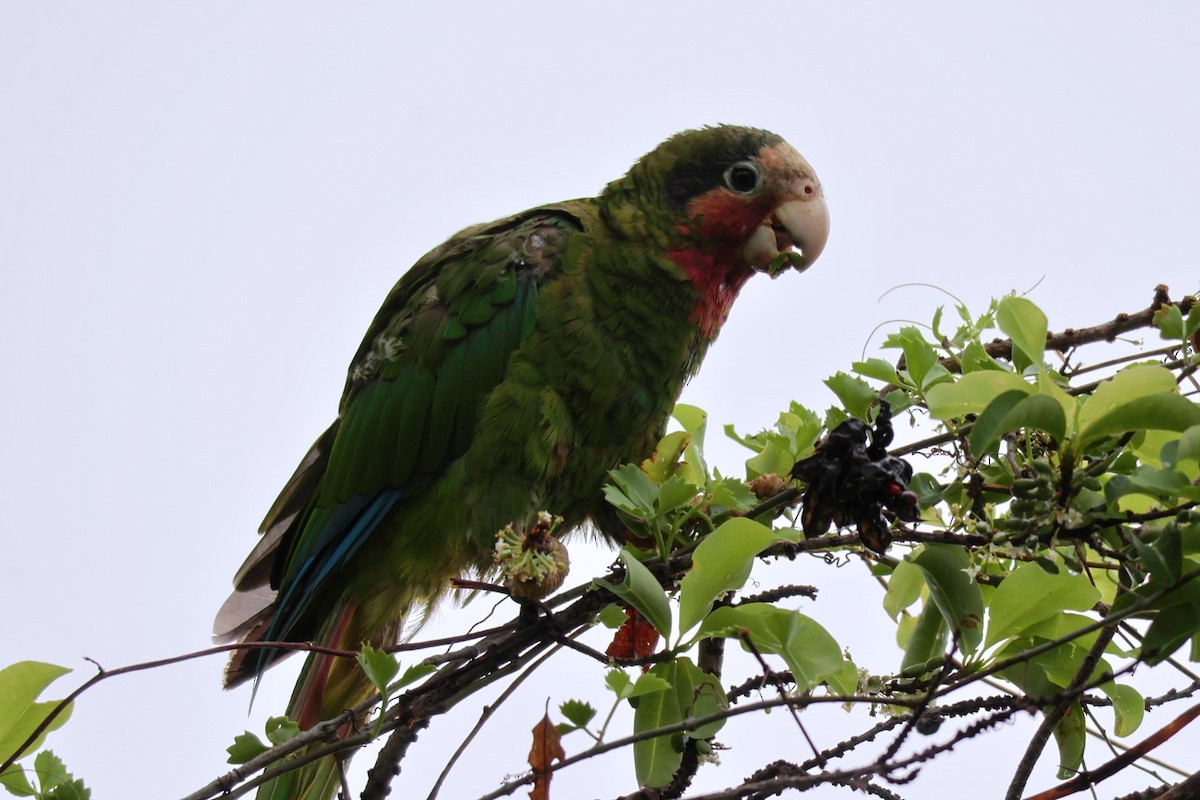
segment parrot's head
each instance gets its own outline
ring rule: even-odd
[[[779,135],[761,129],[724,125],[677,133],[641,159],[624,178],[609,185],[602,197],[609,217],[624,236],[658,244],[696,288],[709,312],[705,328],[718,328],[742,284],[757,271],[774,276],[790,266],[800,271],[812,265],[824,248],[829,234],[829,216],[821,185],[809,163]]]

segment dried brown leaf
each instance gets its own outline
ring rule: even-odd
[[[549,800],[549,788],[552,775],[551,766],[553,760],[563,760],[567,756],[561,745],[561,736],[547,714],[532,728],[533,744],[528,758],[534,777],[534,784],[529,796],[531,800]]]

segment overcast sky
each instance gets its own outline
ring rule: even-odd
[[[0,407],[7,427],[1,470],[0,665],[31,657],[77,668],[51,693],[60,694],[91,673],[85,655],[109,667],[201,649],[264,512],[309,445],[333,418],[348,362],[386,291],[417,257],[461,227],[550,201],[594,194],[665,137],[683,128],[724,121],[769,128],[787,137],[813,164],[825,185],[834,226],[828,250],[810,273],[752,281],[685,399],[711,411],[710,453],[723,472],[739,472],[742,453],[718,437],[722,424],[761,429],[793,398],[821,410],[834,399],[820,380],[879,345],[873,328],[889,319],[927,320],[946,297],[932,288],[885,289],[907,282],[935,284],[980,310],[991,296],[1030,289],[1054,327],[1081,326],[1145,307],[1157,282],[1179,295],[1200,288],[1196,241],[1200,211],[1200,7],[1190,3],[931,3],[421,3],[289,2],[8,2],[0,5]],[[223,747],[285,706],[298,661],[269,674],[247,719],[248,691],[221,692],[219,657],[109,681],[85,696],[51,745],[100,797],[181,797],[225,771]],[[476,797],[522,769],[537,711],[573,696],[604,703],[599,668],[568,654],[559,669],[525,689],[472,747],[443,790],[443,798]],[[797,563],[789,580],[819,585],[822,598],[803,609],[836,631],[861,665],[886,674],[900,661],[876,589],[857,566],[838,570],[814,560]],[[804,756],[796,730],[774,718],[730,727],[722,767],[701,772],[696,788],[736,784],[782,741],[779,758]],[[1005,781],[1032,723],[1020,723],[1003,743],[974,741],[932,767],[909,792],[925,796],[993,771]],[[472,706],[421,735],[396,795],[421,797],[478,712]],[[612,797],[634,789],[629,754],[556,776],[555,797]],[[870,723],[862,714],[808,728],[825,747]],[[612,556],[577,543],[573,580],[584,581]],[[1034,783],[1052,782],[1053,757],[1044,757]],[[473,607],[447,623],[460,628],[483,613]],[[1188,771],[1200,768],[1193,747],[1176,758]],[[1152,714],[1137,739],[1168,720]],[[1138,774],[1123,791],[1150,783]]]

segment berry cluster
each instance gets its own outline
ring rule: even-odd
[[[892,540],[884,508],[903,521],[914,521],[918,516],[917,496],[907,488],[913,473],[912,467],[902,459],[888,454],[886,449],[893,439],[890,404],[881,400],[873,429],[855,418],[841,423],[818,444],[813,455],[796,463],[791,475],[807,484],[803,500],[802,525],[806,537],[820,536],[828,531],[831,523],[839,526],[856,525],[863,544],[876,553],[883,554]]]

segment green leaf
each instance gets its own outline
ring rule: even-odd
[[[232,745],[225,749],[229,756],[226,763],[235,764],[244,764],[270,748],[254,734],[247,731],[236,736]]]
[[[418,663],[405,670],[400,679],[392,688],[394,690],[411,684],[437,671],[437,667],[432,664]]]
[[[280,745],[298,736],[301,732],[297,723],[284,716],[269,717],[265,725],[265,730],[268,740],[274,745]]]
[[[781,655],[794,676],[797,691],[806,692],[842,668],[844,659],[836,640],[816,621],[798,612],[782,609],[766,603],[749,603],[741,605],[716,608],[704,621],[699,633],[699,638],[719,637],[741,639],[744,632],[760,653]]]
[[[1200,631],[1200,606],[1184,603],[1163,608],[1155,615],[1142,641],[1142,655],[1144,662],[1152,666],[1163,662]]]
[[[932,417],[942,420],[948,420],[982,412],[995,398],[1007,391],[1019,391],[1029,394],[1034,394],[1035,388],[1013,372],[988,371],[971,372],[952,383],[943,383],[930,388],[926,394],[926,402]]]
[[[743,586],[750,574],[754,558],[779,538],[774,531],[759,523],[744,517],[736,517],[726,521],[701,541],[694,552],[692,565],[681,581],[679,601],[680,609],[679,631],[681,636],[701,621],[719,596]]]
[[[626,567],[626,575],[624,580],[619,586],[607,581],[598,581],[597,584],[605,587],[641,613],[664,638],[669,638],[671,630],[671,613],[669,601],[661,585],[653,575],[627,548],[623,548],[618,555]]]
[[[625,611],[622,606],[616,603],[610,603],[603,608],[597,615],[597,620],[605,627],[609,629],[619,629],[625,622],[627,618]]]
[[[1114,732],[1116,736],[1123,738],[1132,735],[1140,725],[1143,720],[1145,712],[1145,702],[1143,697],[1133,686],[1109,682],[1098,686],[1112,701],[1115,715]]]
[[[72,780],[61,783],[42,795],[43,800],[90,800],[91,796],[90,790],[85,787],[82,781],[72,779]]]
[[[559,710],[563,717],[573,724],[576,728],[585,728],[598,712],[588,703],[576,700],[568,700],[559,705]]]
[[[640,470],[648,476],[654,484],[660,485],[677,472],[680,460],[691,445],[691,435],[684,431],[676,431],[664,435],[649,458],[645,459],[640,466]]]
[[[1200,407],[1178,394],[1172,393],[1163,393],[1133,399],[1117,407],[1107,414],[1085,426],[1080,422],[1081,431],[1080,438],[1084,445],[1107,436],[1145,430],[1156,430],[1185,431],[1189,428],[1200,423]],[[1092,400],[1083,405],[1081,417],[1090,409]]]
[[[20,661],[0,670],[0,759],[5,759],[24,743],[33,732],[58,705],[59,701],[34,702],[50,683],[72,670],[54,664],[32,661]],[[31,745],[22,755],[28,755],[38,749],[48,733],[62,726],[69,719],[72,707],[68,706]]]
[[[701,490],[700,486],[690,483],[678,473],[667,478],[661,486],[656,509],[659,514],[665,514],[675,511],[691,504],[699,494]]]
[[[1191,461],[1200,461],[1200,425],[1194,425],[1186,430],[1180,438],[1180,448],[1176,453],[1176,458],[1183,462],[1185,458]]]
[[[652,670],[639,676],[635,682],[627,690],[627,698],[639,697],[657,692],[667,691],[673,687],[670,681],[662,677],[661,671],[656,672]]]
[[[605,684],[617,695],[618,699],[627,699],[632,688],[632,681],[624,670],[620,669],[610,669],[605,676]]]
[[[34,796],[38,793],[30,784],[23,769],[15,764],[0,774],[0,784],[13,795],[22,797]]]
[[[996,320],[999,328],[1012,339],[1014,347],[1014,363],[1020,371],[1026,366],[1034,366],[1038,371],[1042,371],[1045,346],[1047,335],[1047,317],[1034,303],[1025,298],[1010,296],[1001,299],[997,307]]]
[[[966,574],[970,564],[965,552],[961,547],[939,544],[927,544],[911,560],[923,572],[933,600],[956,635],[959,646],[964,653],[972,654],[982,639],[984,606],[979,586]]]
[[[915,474],[909,484],[909,489],[917,495],[920,508],[927,508],[937,503],[941,498],[946,488],[939,483],[936,478],[928,473],[920,472]]]
[[[1153,429],[1144,423],[1155,421],[1141,418],[1153,413],[1153,400],[1149,406],[1137,405],[1134,401],[1144,401],[1154,397],[1176,399],[1164,401],[1169,405],[1177,407],[1172,416],[1186,415],[1176,401],[1191,407],[1197,418],[1190,424],[1200,423],[1200,410],[1179,396],[1173,372],[1157,365],[1135,365],[1122,370],[1111,378],[1100,383],[1095,390],[1083,403],[1078,416],[1077,425],[1081,435],[1086,441],[1114,433],[1123,433],[1130,430]],[[1188,425],[1181,426],[1156,428],[1162,430],[1184,430]],[[1131,419],[1134,424],[1129,427],[1122,427]],[[1107,418],[1109,422],[1100,425]]]
[[[931,378],[930,373],[938,364],[938,354],[924,338],[919,329],[913,326],[904,326],[898,333],[890,335],[885,341],[885,347],[899,347],[903,350],[905,358],[905,370],[914,386],[924,389]]]
[[[1185,319],[1177,305],[1165,305],[1156,310],[1154,314],[1154,323],[1160,330],[1162,338],[1170,340],[1182,341],[1190,339],[1200,328],[1200,304],[1194,304]]]
[[[776,435],[767,435],[758,454],[746,460],[747,475],[751,478],[766,474],[774,474],[785,475],[790,472],[797,460],[791,449],[787,447],[783,437]]]
[[[868,411],[876,397],[876,392],[868,383],[843,372],[839,372],[824,381],[825,385],[831,389],[841,402],[846,411],[852,416],[861,420],[866,420]]]
[[[853,371],[861,375],[882,381],[887,384],[902,385],[901,380],[892,364],[882,359],[876,358],[871,358],[866,361],[852,363],[851,367]]]
[[[677,694],[679,706],[685,717],[700,717],[728,710],[728,702],[722,685],[716,677],[703,671],[686,656],[681,656],[672,661],[664,663],[666,677],[673,686]],[[724,718],[699,726],[688,733],[690,739],[706,739],[715,736],[725,724]]]
[[[655,510],[655,501],[658,495],[658,485],[635,464],[626,464],[608,472],[612,483],[604,485],[604,495],[610,504],[634,517],[647,518],[654,516]]]
[[[661,672],[650,671],[640,674],[635,683],[623,669],[612,669],[605,675],[605,683],[616,695],[618,699],[623,700],[630,699],[668,690],[672,688],[672,684],[661,676]]]
[[[1009,574],[991,595],[989,602],[989,622],[985,647],[990,647],[998,642],[1017,635],[1035,625],[1068,610],[1086,610],[1092,608],[1099,599],[1099,592],[1083,574],[1071,575],[1062,570],[1057,574],[1046,573],[1035,563],[1025,563]]]
[[[906,561],[900,561],[887,581],[887,588],[883,601],[884,609],[894,622],[900,613],[919,599],[921,591],[924,585],[924,579],[920,570],[913,563]]]
[[[383,695],[386,703],[389,684],[399,672],[399,662],[393,655],[383,650],[375,648],[368,644],[364,644],[361,651],[357,654],[356,659],[375,688]]]
[[[709,471],[703,452],[703,447],[708,415],[703,409],[689,404],[677,403],[672,411],[672,415],[690,436],[691,440],[685,451],[684,456],[688,464],[695,468],[695,474],[685,476],[693,483],[702,484],[706,481]]]
[[[364,643],[361,651],[357,654],[356,659],[371,682],[379,692],[381,696],[381,705],[376,732],[377,736],[382,730],[382,725],[390,696],[389,684],[399,671],[399,662],[393,655]]]
[[[758,503],[758,499],[744,482],[733,478],[722,478],[713,482],[710,492],[709,503],[714,506],[719,506],[730,509],[744,511],[751,509]]]
[[[1022,391],[1013,390],[1006,392],[995,398],[979,416],[971,430],[969,442],[970,452],[977,457],[993,450],[1003,435],[1015,430],[1036,429],[1044,431],[1059,440],[1065,435],[1066,419],[1062,407],[1055,399],[1046,395],[1029,395]]]
[[[1184,323],[1182,314],[1178,306],[1173,304],[1165,304],[1155,310],[1153,316],[1153,324],[1159,328],[1161,337],[1168,340],[1184,340]]]
[[[671,735],[666,734],[637,742],[633,745],[635,773],[639,786],[656,788],[668,785],[681,764],[682,752],[674,747]],[[661,690],[640,697],[634,715],[634,734],[682,722],[683,716],[676,692]],[[645,677],[650,676],[657,678],[669,687],[667,677],[672,671],[669,664],[656,664]]]
[[[38,796],[44,800],[90,800],[90,792],[81,781],[74,778],[67,770],[61,759],[50,750],[45,750],[37,754],[34,764],[34,771],[39,778],[40,790]]]
[[[1187,475],[1175,469],[1160,469],[1150,466],[1141,466],[1129,475],[1114,475],[1104,485],[1105,496],[1110,503],[1127,494],[1140,493],[1156,498],[1164,498],[1173,501],[1177,498],[1200,500],[1200,489],[1193,485]]]
[[[1008,371],[1003,365],[987,354],[985,347],[977,340],[972,340],[965,345],[959,359],[961,370],[964,375],[970,373],[982,370]]]
[[[1075,776],[1082,762],[1086,743],[1085,719],[1080,704],[1076,702],[1071,704],[1063,718],[1055,728],[1054,735],[1059,751],[1059,768],[1057,776],[1061,780],[1067,780]]]
[[[1169,585],[1178,582],[1182,568],[1182,545],[1181,538],[1177,531],[1161,531],[1152,543],[1144,541],[1141,537],[1134,537],[1133,542],[1141,563],[1156,580]]]
[[[842,695],[857,694],[859,686],[859,670],[855,663],[848,658],[843,657],[842,667],[825,677],[825,682],[834,693]]]
[[[936,661],[938,664],[944,656],[949,638],[949,630],[945,617],[935,603],[929,602],[922,609],[916,620],[906,645],[901,663],[901,673],[907,675],[922,674],[928,670],[926,665]]]
[[[1200,461],[1200,425],[1193,425],[1184,431],[1179,439],[1164,445],[1162,459],[1164,466],[1174,468],[1182,461]],[[1171,449],[1170,456],[1166,455],[1169,447]]]

